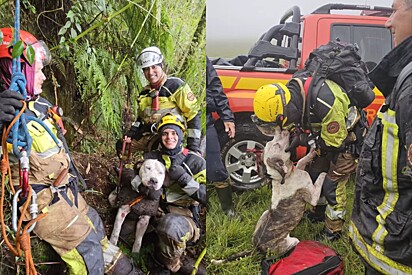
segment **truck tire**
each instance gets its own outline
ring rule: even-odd
[[[236,134],[234,139],[230,139],[225,135],[220,135],[220,142],[222,150],[222,159],[225,166],[231,179],[234,189],[239,190],[248,190],[258,188],[265,184],[266,180],[264,176],[265,174],[265,168],[263,164],[263,150],[266,143],[270,138],[260,133],[256,126],[251,121],[239,120],[237,118],[236,129]]]

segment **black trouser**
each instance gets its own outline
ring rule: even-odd
[[[206,168],[207,180],[211,182],[219,182],[226,181],[228,177],[228,174],[224,165],[221,158],[221,149],[216,128],[212,125],[207,127],[206,134],[206,161],[207,165]]]

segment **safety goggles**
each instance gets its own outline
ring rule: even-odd
[[[282,130],[284,129],[290,131],[292,130],[296,127],[293,123],[289,125],[285,126],[281,126],[284,119],[282,115],[278,116],[275,122],[266,122],[260,119],[254,114],[250,116],[253,123],[254,123],[261,133],[267,136],[273,137],[275,135],[276,131]]]

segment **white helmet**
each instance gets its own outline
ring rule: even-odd
[[[136,59],[137,61],[137,65],[142,69],[155,65],[162,63],[163,59],[163,56],[159,48],[155,46],[151,46],[151,47],[146,48],[138,55]]]

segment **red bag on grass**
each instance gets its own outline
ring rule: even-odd
[[[299,242],[290,255],[269,266],[265,259],[262,263],[262,267],[263,269],[262,274],[275,275],[344,275],[344,263],[342,258],[331,248],[317,241],[305,240]]]

